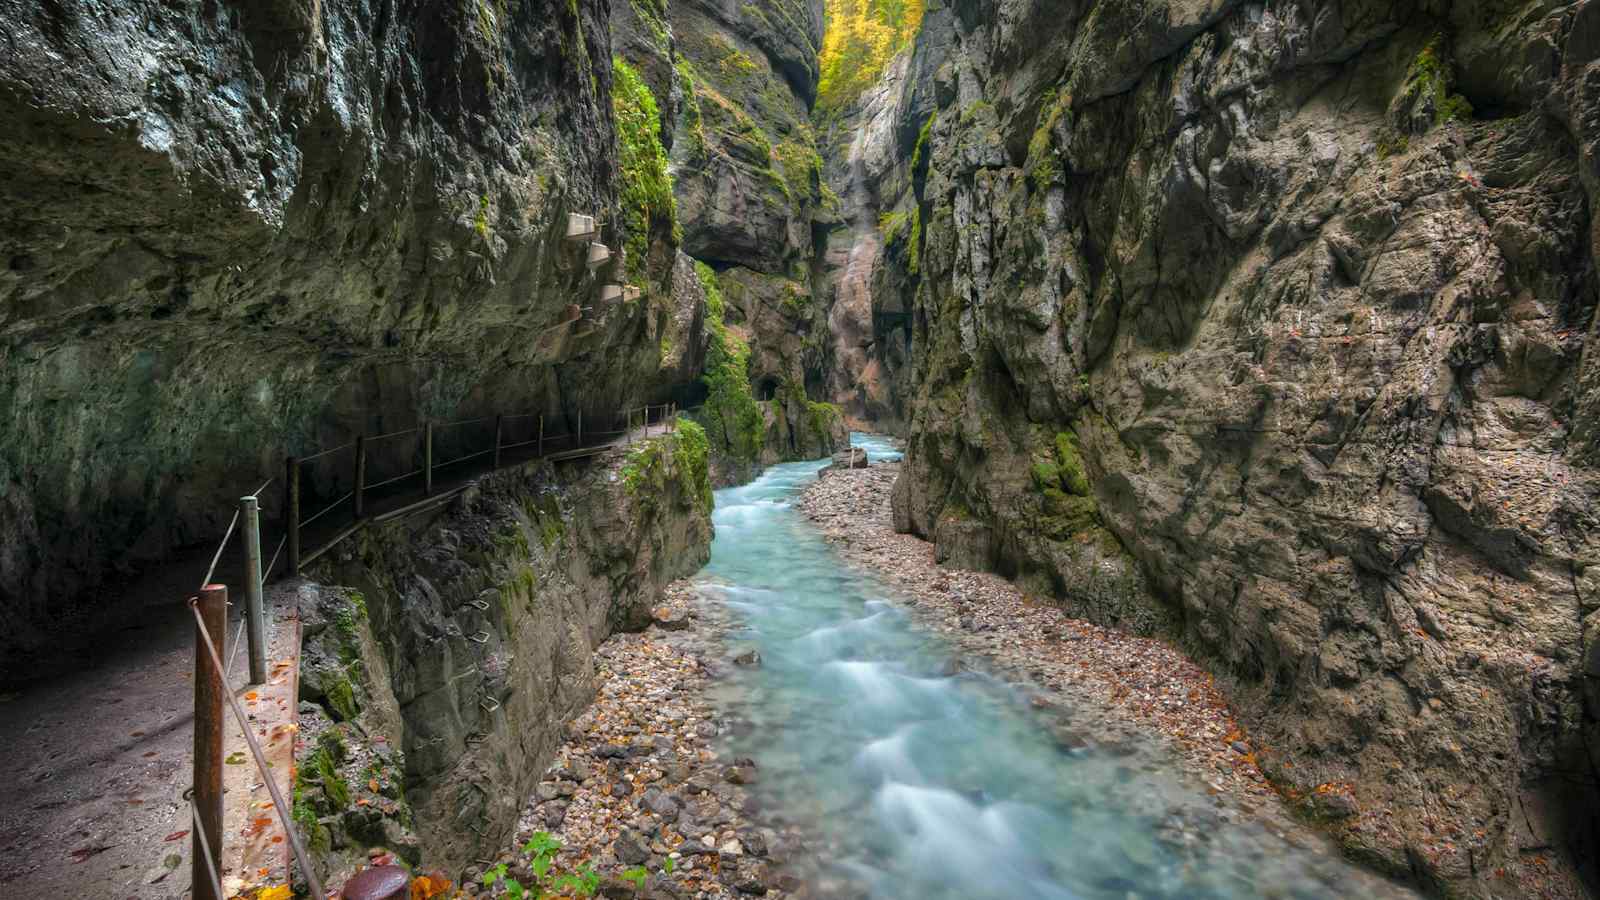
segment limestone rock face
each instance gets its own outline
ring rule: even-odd
[[[367,624],[383,657],[363,665],[359,697],[403,756],[409,801],[426,860],[453,869],[494,852],[558,747],[564,723],[587,707],[597,687],[591,652],[615,631],[645,629],[665,585],[700,568],[710,556],[710,490],[702,447],[698,460],[683,431],[613,453],[591,466],[526,466],[489,475],[443,510],[365,530],[310,573],[319,582],[353,587],[364,597]],[[637,482],[621,473],[624,457],[631,455]]]
[[[663,142],[670,147],[676,209],[684,254],[714,267],[725,303],[723,319],[732,334],[750,348],[748,375],[757,398],[766,404],[763,448],[751,458],[718,460],[719,485],[744,479],[764,463],[824,456],[845,439],[841,422],[819,430],[810,428],[815,399],[822,397],[829,321],[813,285],[813,223],[831,215],[823,198],[821,165],[809,112],[816,92],[817,52],[822,36],[822,6],[819,0],[781,0],[760,4],[683,0],[658,8],[647,0],[631,0],[612,8],[618,52],[643,73],[663,112]],[[684,406],[696,406],[706,395],[684,392]]]
[[[913,355],[908,453],[893,505],[898,526],[934,539],[951,562],[1000,570],[1098,620],[1175,636],[1228,680],[1270,777],[1319,816],[1318,788],[1349,784],[1356,800],[1333,824],[1352,855],[1450,896],[1530,896],[1595,858],[1589,819],[1600,747],[1595,577],[1600,393],[1594,353],[1596,138],[1600,131],[1595,5],[1146,3],[1004,1],[931,10],[908,67],[896,130],[902,155],[933,112],[923,164],[909,173],[921,230],[915,261],[888,259],[909,294]]]
[[[904,257],[914,228],[912,220],[915,206],[911,177],[915,144],[902,148],[898,126],[905,116],[911,55],[895,56],[876,84],[855,101],[828,136],[831,141],[827,179],[840,202],[840,214],[828,233],[825,252],[821,261],[824,306],[829,310],[825,382],[828,399],[839,406],[847,420],[872,430],[896,432],[903,431],[910,374],[910,321],[904,299],[912,293],[902,266],[889,265],[887,256]]]
[[[505,411],[601,419],[660,387],[660,350],[671,315],[657,305],[595,305],[599,277],[584,267],[583,248],[562,241],[569,211],[617,222],[610,47],[604,3],[544,1],[416,6],[337,0],[234,4],[148,1],[106,7],[0,2],[0,113],[7,122],[0,152],[0,486],[0,625],[10,649],[42,643],[37,624],[58,615],[85,586],[222,533],[237,497],[280,470],[283,458],[375,431]]]

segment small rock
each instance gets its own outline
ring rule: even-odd
[[[707,855],[715,855],[717,851],[706,845],[696,840],[691,840],[681,844],[676,851],[684,857],[689,857]]]
[[[768,848],[766,840],[759,832],[752,830],[746,830],[740,834],[740,842],[744,850],[752,856],[763,857],[768,855]]]
[[[728,767],[724,774],[725,779],[729,784],[744,785],[753,784],[756,779],[755,771],[749,767],[736,765]]]
[[[650,811],[661,817],[664,822],[675,822],[680,814],[679,804],[670,796],[659,793],[656,797],[646,800],[645,805]]]
[[[1246,755],[1250,752],[1248,745],[1242,741],[1233,741],[1231,747],[1237,754]]]
[[[626,865],[642,865],[648,862],[650,858],[650,854],[647,848],[637,835],[631,832],[625,831],[613,841],[613,850],[618,860]]]
[[[752,649],[733,657],[733,661],[736,665],[753,667],[761,665],[761,656],[756,650]]]
[[[552,830],[559,828],[565,820],[568,807],[565,803],[556,802],[544,805],[541,809],[546,827]]]
[[[654,625],[665,630],[674,631],[684,630],[690,628],[690,618],[688,610],[683,608],[672,608],[663,606],[652,609],[652,621]]]

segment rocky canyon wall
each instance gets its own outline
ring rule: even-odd
[[[388,846],[452,873],[504,846],[561,738],[564,723],[587,707],[597,687],[592,650],[616,631],[643,629],[665,584],[698,570],[709,557],[711,493],[704,431],[686,422],[677,432],[612,452],[593,464],[531,465],[489,475],[438,512],[367,529],[310,572],[318,582],[342,588],[311,587],[302,669],[302,696],[320,706],[305,722],[332,721],[309,745],[335,757],[329,766],[302,752],[297,811],[331,872],[365,861],[368,846]],[[383,821],[383,796],[355,805],[369,785],[359,762],[343,773],[337,761],[375,756],[399,773],[406,810]]]
[[[1299,810],[1328,822],[1352,856],[1446,896],[1501,897],[1572,891],[1578,868],[1593,879],[1600,744],[1600,571],[1595,258],[1600,7],[1586,3],[961,2],[929,12],[903,74],[890,141],[911,196],[879,190],[881,281],[899,288],[910,317],[909,451],[894,503],[898,526],[936,540],[940,556],[958,565],[995,569],[1095,620],[1174,637],[1215,668],[1253,729],[1262,767]]]
[[[237,497],[280,470],[283,456],[432,420],[517,410],[599,422],[624,405],[699,379],[697,360],[661,350],[698,344],[699,318],[660,290],[631,303],[602,304],[582,247],[562,241],[568,212],[599,215],[611,247],[620,247],[608,4],[514,0],[434,4],[395,0],[277,3],[0,4],[0,112],[8,124],[0,138],[0,490],[0,626],[8,656],[22,665],[90,586],[221,534]]]
[[[738,5],[700,0],[627,0],[612,7],[616,51],[648,84],[660,111],[661,141],[670,154],[682,272],[698,275],[715,323],[708,325],[707,383],[684,397],[685,405],[698,408],[712,438],[720,484],[747,478],[765,463],[824,456],[845,440],[839,416],[824,402],[824,356],[829,338],[827,309],[814,286],[817,263],[814,233],[835,214],[824,186],[810,113],[817,89],[817,50],[823,37],[821,0],[790,0]]]

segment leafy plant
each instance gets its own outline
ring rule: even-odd
[[[590,866],[584,866],[573,872],[558,874],[554,873],[554,859],[562,845],[547,832],[538,831],[520,849],[528,858],[528,868],[533,877],[532,885],[525,885],[510,875],[507,863],[500,863],[486,871],[481,878],[482,885],[490,889],[499,888],[500,896],[516,900],[532,900],[556,894],[580,897],[593,896],[599,887],[599,877]]]

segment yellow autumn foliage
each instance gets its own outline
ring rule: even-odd
[[[872,84],[895,54],[910,44],[922,21],[925,0],[825,0],[826,27],[820,58],[821,71],[817,107],[825,114],[839,112]]]

